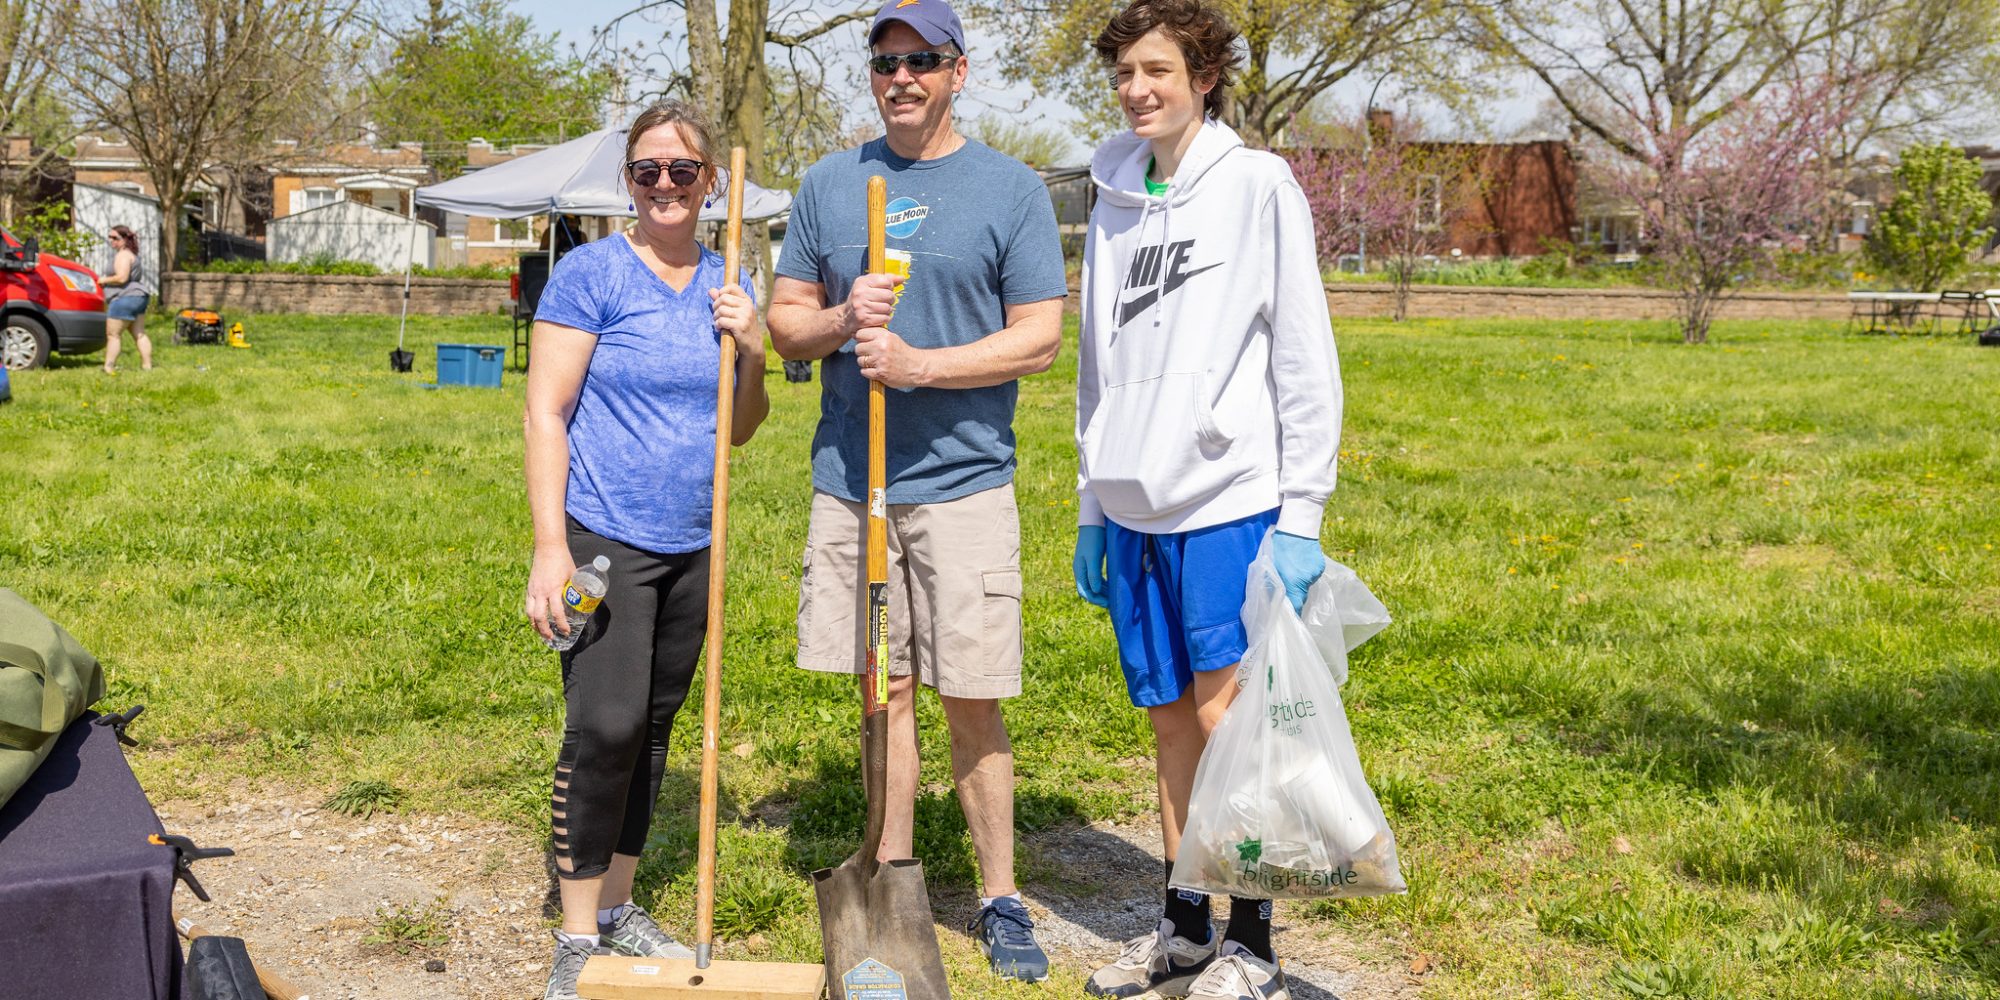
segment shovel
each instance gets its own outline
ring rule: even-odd
[[[831,1000],[945,1000],[949,994],[920,859],[878,861],[886,804],[887,703],[889,699],[885,439],[885,402],[882,384],[871,381],[869,388],[869,469],[867,574],[868,642],[863,690],[862,759],[867,806],[864,839],[859,851],[838,866],[813,873],[821,924],[823,951]],[[877,175],[868,183],[869,269],[872,274],[885,271],[885,181]]]

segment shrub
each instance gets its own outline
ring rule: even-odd
[[[99,236],[71,227],[68,205],[52,201],[37,204],[18,214],[11,220],[9,227],[17,239],[24,241],[34,238],[42,252],[72,260],[79,260],[100,242]]]

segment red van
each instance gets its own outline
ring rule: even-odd
[[[80,264],[39,252],[32,246],[25,246],[5,229],[0,227],[0,364],[9,369],[31,369],[45,364],[51,353],[85,354],[101,350],[106,342],[105,298],[97,273]]]

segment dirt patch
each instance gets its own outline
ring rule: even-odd
[[[164,804],[158,811],[167,830],[192,836],[199,845],[234,847],[236,856],[199,863],[195,871],[214,900],[205,904],[186,891],[176,892],[175,913],[214,933],[243,937],[256,963],[283,976],[318,1000],[402,1000],[540,996],[552,944],[539,912],[545,881],[541,847],[508,827],[457,817],[378,814],[368,819],[315,809],[322,796],[261,794],[219,807],[183,802]],[[403,953],[366,939],[378,932],[379,914],[397,907],[427,908],[437,905],[445,910],[444,943]],[[426,962],[442,960],[444,972],[426,972]]]
[[[1756,545],[1746,549],[1740,562],[1745,569],[1778,569],[1814,573],[1842,570],[1851,566],[1845,556],[1831,546],[1820,544],[1797,545]]]
[[[1985,588],[1969,592],[1965,599],[1965,606],[1973,613],[2000,620],[2000,588]]]
[[[507,826],[459,817],[379,814],[363,819],[316,808],[323,796],[307,793],[251,793],[238,789],[231,805],[170,802],[158,809],[166,827],[208,845],[233,847],[237,856],[202,863],[196,872],[214,899],[204,904],[185,892],[176,893],[176,912],[211,932],[243,937],[255,959],[320,1000],[448,1000],[540,996],[552,945],[541,908],[547,885],[541,845]],[[1047,831],[1023,839],[1023,870],[1030,883],[1024,891],[1044,943],[1056,964],[1083,974],[1115,956],[1123,940],[1151,930],[1158,919],[1162,878],[1158,821],[1148,818],[1128,824],[1105,823]],[[1382,1000],[1417,997],[1421,988],[1394,942],[1358,940],[1300,917],[1304,903],[1279,903],[1276,939],[1296,1000]],[[377,941],[383,913],[442,910],[443,943],[401,954]],[[940,917],[970,909],[973,901],[944,893],[935,901]],[[1226,920],[1227,903],[1218,900],[1216,920]],[[425,971],[430,960],[442,960],[443,972]],[[940,937],[963,931],[940,923]]]

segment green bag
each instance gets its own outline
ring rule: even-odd
[[[0,587],[0,805],[6,804],[47,756],[62,731],[105,693],[101,664],[67,632],[13,591]]]

